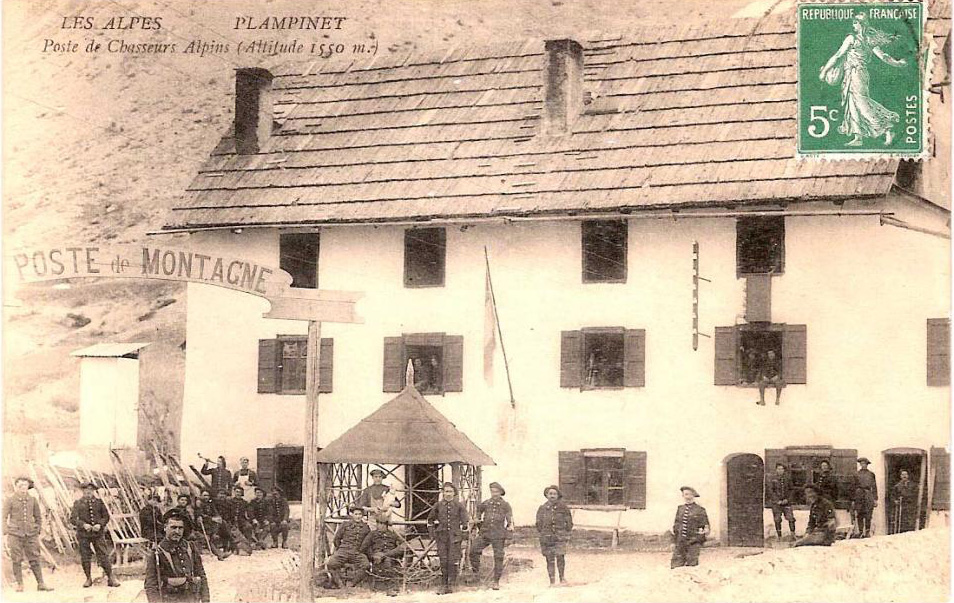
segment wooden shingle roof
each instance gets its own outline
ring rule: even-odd
[[[646,29],[623,36],[590,36],[578,40],[584,47],[584,91],[595,99],[566,136],[542,135],[544,42],[537,40],[480,48],[458,48],[434,55],[378,56],[365,65],[333,68],[321,60],[275,71],[276,121],[281,124],[257,155],[236,155],[231,133],[224,137],[170,215],[164,229],[196,229],[225,226],[319,224],[537,215],[756,204],[802,200],[880,197],[895,182],[896,160],[835,162],[795,160],[796,70],[795,29],[792,15],[760,19],[721,19],[708,24]],[[928,29],[949,31],[949,18],[933,18]]]

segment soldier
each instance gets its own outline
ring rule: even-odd
[[[15,493],[6,501],[4,511],[4,530],[17,586],[17,592],[23,592],[22,561],[26,559],[36,579],[38,591],[53,591],[44,582],[40,561],[40,549],[39,536],[42,525],[42,517],[38,501],[27,492],[33,485],[32,481],[25,477],[18,477],[14,484]]]
[[[808,525],[805,535],[794,543],[794,547],[807,546],[830,546],[834,540],[836,525],[834,506],[830,500],[821,494],[819,487],[815,485],[809,485],[805,487],[806,499],[810,506]]]
[[[365,537],[360,547],[360,551],[371,561],[371,573],[374,578],[374,583],[371,587],[377,587],[377,577],[383,578],[388,584],[387,596],[397,596],[397,585],[395,581],[397,574],[396,568],[405,552],[405,544],[399,535],[390,529],[390,518],[384,515],[379,515],[376,519],[376,529],[369,532]]]
[[[782,517],[787,520],[793,541],[795,539],[796,523],[791,504],[792,483],[783,463],[776,463],[774,475],[766,488],[766,496],[772,508],[774,524],[778,540],[782,539]]]
[[[837,500],[838,492],[837,482],[829,461],[823,459],[820,464],[820,473],[816,478],[814,485],[817,486],[818,492],[821,496],[826,498],[833,503]]]
[[[232,542],[236,551],[240,554],[251,555],[252,551],[253,536],[248,514],[248,504],[244,499],[244,489],[240,486],[234,486],[232,498],[226,499],[226,504],[223,505],[223,516],[229,528]]]
[[[158,494],[153,493],[148,495],[145,506],[139,511],[139,519],[142,537],[148,540],[154,545],[160,541],[162,533],[163,519],[163,515],[159,506],[161,498]]]
[[[672,531],[675,538],[675,543],[671,563],[671,569],[684,566],[698,566],[700,550],[710,531],[710,525],[705,508],[697,504],[694,499],[700,496],[695,489],[689,486],[682,486],[680,490],[683,498],[684,504],[678,506],[675,516]]]
[[[191,496],[188,494],[179,494],[176,499],[177,503],[176,506],[168,510],[162,517],[163,522],[173,515],[178,513],[183,519],[185,524],[184,529],[184,538],[191,539],[193,534],[193,530],[196,526],[195,514],[191,504]]]
[[[860,467],[857,474],[853,500],[854,511],[857,517],[860,538],[868,538],[871,534],[871,523],[873,510],[877,505],[878,494],[876,477],[868,468],[870,462],[865,456],[856,460]]]
[[[355,566],[358,570],[354,585],[360,584],[367,576],[367,571],[370,566],[368,558],[360,552],[361,547],[370,530],[365,520],[365,513],[361,507],[354,506],[349,509],[350,517],[349,521],[341,524],[335,533],[333,542],[335,547],[335,553],[326,561],[326,567],[330,575],[335,588],[342,588],[344,583],[339,572],[344,566]]]
[[[569,508],[562,500],[562,493],[556,485],[546,487],[543,494],[548,501],[539,507],[536,516],[536,526],[540,540],[541,551],[546,560],[548,574],[551,587],[555,585],[555,576],[558,569],[561,584],[565,584],[565,563],[566,545],[569,540],[573,524],[572,515]]]
[[[456,583],[461,555],[461,544],[469,522],[468,514],[463,504],[456,500],[458,492],[456,486],[449,482],[444,482],[442,489],[442,495],[443,499],[437,502],[428,514],[427,521],[428,530],[431,537],[436,543],[439,558],[442,577],[442,584],[437,594],[452,593]]]
[[[374,469],[370,473],[373,483],[364,489],[355,503],[369,513],[369,520],[376,520],[379,515],[390,518],[392,508],[401,508],[401,503],[390,492],[390,486],[386,485],[382,483],[385,473],[382,469]]]
[[[230,551],[222,549],[222,545],[227,548],[230,544],[230,536],[221,517],[218,513],[208,491],[203,489],[199,497],[195,502],[194,511],[195,531],[196,537],[193,541],[207,546],[210,552],[221,561],[231,555]]]
[[[196,547],[183,537],[186,519],[177,512],[169,517],[164,528],[165,538],[157,545],[152,553],[145,556],[146,565],[144,588],[149,603],[174,601],[203,602],[210,602],[209,587],[201,557]]]
[[[492,589],[499,590],[499,581],[502,577],[506,544],[512,537],[514,526],[511,506],[503,498],[506,490],[497,482],[492,482],[489,487],[491,498],[478,504],[473,524],[479,527],[479,535],[471,544],[470,561],[475,575],[479,578],[482,552],[488,545],[492,545],[494,562]]]
[[[92,555],[95,550],[97,561],[107,575],[109,587],[117,587],[121,585],[114,577],[110,560],[105,544],[104,535],[110,517],[107,509],[103,501],[95,497],[96,486],[92,483],[82,484],[83,496],[74,502],[71,513],[70,522],[75,528],[83,570],[86,576],[86,581],[83,586],[87,588],[92,586],[91,567]]]
[[[905,470],[900,470],[900,481],[895,484],[892,489],[892,498],[894,509],[894,519],[895,533],[911,531],[915,530],[918,505],[918,485],[909,479],[909,472]]]
[[[774,386],[776,393],[775,404],[779,406],[781,393],[784,386],[784,382],[782,378],[780,362],[774,350],[768,350],[764,360],[759,367],[758,380],[758,384],[760,399],[757,404],[761,405],[765,405],[765,391],[768,386]]]
[[[279,535],[281,535],[281,548],[287,548],[287,540],[289,532],[289,519],[290,511],[288,502],[284,496],[282,488],[275,484],[272,489],[272,494],[267,504],[268,510],[268,516],[271,529],[272,546],[276,549],[279,545]]]
[[[256,546],[261,549],[266,549],[266,538],[270,532],[269,513],[264,489],[257,486],[255,488],[255,498],[249,503],[248,510],[248,515],[251,522],[252,529],[252,533]]]
[[[226,466],[226,461],[224,456],[218,456],[216,467],[213,468],[209,467],[210,460],[206,459],[200,472],[205,475],[211,475],[211,487],[214,495],[218,496],[219,493],[223,493],[228,497],[232,483],[232,477],[230,472]]]
[[[249,493],[254,499],[254,493],[252,489],[257,485],[257,476],[255,471],[249,468],[249,459],[246,457],[240,457],[240,469],[234,473],[232,479],[233,485],[237,485],[242,486],[246,493]],[[248,498],[246,502],[251,502]]]

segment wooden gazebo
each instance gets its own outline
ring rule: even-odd
[[[395,511],[400,517],[391,522],[409,544],[404,568],[410,573],[420,576],[437,567],[435,548],[427,533],[426,516],[439,499],[442,484],[447,480],[458,486],[459,498],[473,515],[481,495],[481,466],[494,464],[493,460],[422,396],[413,386],[413,378],[408,378],[406,387],[396,396],[318,452],[319,473],[317,555],[318,563],[322,564],[333,550],[332,544],[335,531],[347,518],[349,505],[356,501],[364,487],[370,483],[369,474],[372,469],[382,469],[401,507]]]

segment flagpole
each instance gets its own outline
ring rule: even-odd
[[[513,392],[508,360],[507,356],[498,313],[496,303],[489,263],[488,247],[484,246],[486,268],[487,272],[487,279],[490,291],[491,299],[495,322],[497,327],[497,331],[501,346],[501,351],[504,359],[505,369],[510,397],[511,408],[515,408],[515,400]]]

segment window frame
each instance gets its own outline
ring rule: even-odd
[[[625,448],[594,448],[580,450],[583,456],[583,474],[584,504],[587,508],[602,507],[611,508],[626,507],[625,498],[626,491],[625,482],[626,478],[625,471]],[[598,472],[600,473],[600,501],[596,503],[586,501],[589,495],[589,476]],[[612,458],[618,460],[619,468],[609,469],[591,470],[588,465],[588,460],[596,458]],[[624,502],[620,503],[609,503],[609,493],[611,489],[618,490]],[[613,472],[618,472],[620,476],[620,485],[616,487],[609,486],[609,474]]]
[[[581,246],[581,280],[583,284],[626,284],[628,276],[628,254],[629,224],[628,220],[624,219],[595,219],[581,221],[581,232],[580,236]],[[623,274],[622,278],[608,278],[604,279],[588,278],[587,245],[587,230],[589,225],[590,228],[597,223],[616,223],[622,226],[622,247],[621,252],[622,256]]]
[[[434,226],[430,227],[409,228],[404,230],[403,252],[404,254],[404,267],[403,282],[405,288],[412,289],[441,288],[445,286],[447,269],[447,230],[445,227]],[[440,240],[441,252],[439,272],[439,282],[429,283],[414,283],[410,282],[410,278],[411,254],[409,252],[409,245],[414,233],[419,233],[423,231],[431,231],[440,233]]]
[[[315,230],[313,231],[305,231],[279,232],[279,268],[288,272],[292,276],[293,280],[290,287],[298,289],[319,289],[319,282],[321,242],[320,231]],[[315,268],[314,275],[314,286],[303,286],[294,284],[294,280],[296,275],[291,273],[282,266],[282,260],[285,255],[283,252],[283,240],[293,237],[306,237],[311,235],[314,236],[317,243],[317,251],[314,264]]]
[[[600,390],[621,390],[625,388],[625,378],[624,374],[626,361],[625,347],[626,343],[625,337],[626,329],[623,327],[585,327],[580,329],[582,335],[581,342],[581,390],[585,391]],[[598,335],[618,335],[621,342],[619,348],[621,356],[618,363],[612,363],[619,365],[620,377],[620,384],[599,386],[587,384],[588,379],[586,363],[587,337]]]
[[[744,383],[742,379],[743,375],[743,360],[742,345],[743,333],[748,332],[767,332],[779,334],[779,352],[778,356],[783,389],[787,386],[787,382],[785,378],[784,363],[784,343],[785,329],[786,325],[783,323],[747,323],[737,325],[738,335],[738,345],[736,351],[737,383],[736,387],[745,388],[759,388],[758,383]]]
[[[440,391],[418,392],[425,396],[444,395],[463,392],[464,365],[463,360],[463,336],[444,332],[426,332],[422,333],[403,333],[399,336],[385,337],[383,393],[401,392],[406,386],[406,369],[409,357],[408,347],[439,347],[440,373]],[[399,346],[400,356],[400,367],[390,365],[389,359],[394,360],[388,351],[390,345]]]
[[[736,268],[737,278],[743,278],[754,275],[782,275],[785,273],[786,253],[786,225],[784,216],[739,216],[736,221]],[[750,228],[754,228],[748,224],[760,221],[766,222],[770,220],[778,220],[781,225],[781,235],[779,245],[779,254],[778,269],[765,272],[753,272],[743,271],[741,264],[742,251],[741,230]]]
[[[619,446],[569,450],[561,450],[557,451],[558,469],[557,482],[570,508],[611,511],[640,510],[647,510],[648,455],[646,451],[629,450]],[[611,456],[621,459],[620,469],[622,502],[618,504],[587,504],[588,488],[588,475],[585,461],[588,456],[598,457]],[[600,496],[601,503],[609,501],[609,487]],[[608,486],[604,469],[600,479],[600,487]]]

